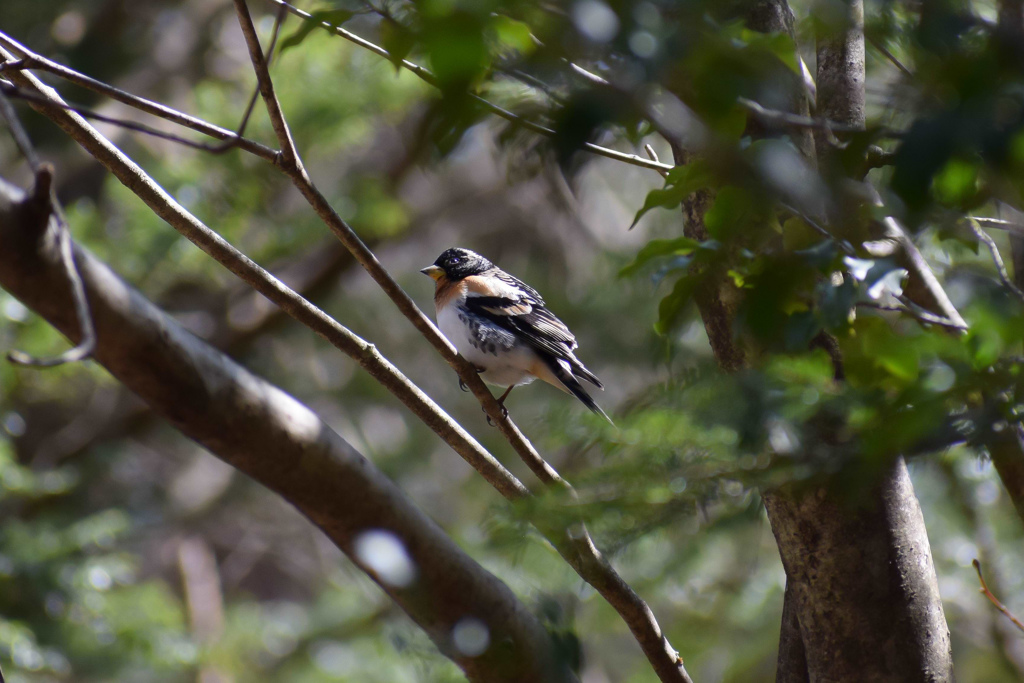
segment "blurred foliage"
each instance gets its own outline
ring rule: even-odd
[[[600,545],[651,607],[697,681],[760,681],[773,676],[784,577],[757,490],[784,482],[812,484],[829,475],[843,482],[851,506],[878,469],[907,454],[927,520],[961,681],[1017,681],[1024,670],[1024,649],[977,591],[970,560],[980,556],[1002,600],[1024,614],[1022,528],[986,457],[986,447],[1020,419],[1024,312],[962,221],[966,214],[1015,216],[1024,188],[1024,46],[996,30],[993,4],[866,2],[868,123],[816,169],[801,160],[788,130],[764,124],[741,101],[786,111],[800,86],[798,56],[813,62],[814,32],[842,24],[839,0],[794,1],[796,37],[760,34],[743,25],[740,2],[453,0],[344,1],[302,5],[317,16],[388,48],[392,63],[290,16],[271,73],[311,177],[424,308],[430,307],[430,283],[415,272],[453,243],[476,249],[536,286],[580,338],[580,356],[609,386],[598,399],[616,418],[615,430],[545,386],[516,390],[507,404],[516,419],[580,492],[578,503],[550,494],[509,509],[470,469],[349,360],[292,322],[258,321],[262,304],[91,162],[49,123],[23,109],[25,123],[44,157],[54,160],[74,236],[192,330],[309,404],[388,474],[471,553],[532,605],[590,681],[651,681],[655,678],[616,613],[576,576],[527,523],[536,515],[572,521],[582,513]],[[460,681],[457,669],[301,516],[157,422],[93,363],[38,372],[0,365],[0,662],[9,681],[183,681],[211,675],[238,681]],[[228,127],[236,126],[255,84],[230,2],[37,1],[6,6],[0,29],[83,72]],[[107,132],[185,206],[262,265],[301,274],[337,246],[286,180],[265,162],[236,151],[215,156],[104,126]],[[340,257],[309,298],[374,343],[527,481],[533,481],[441,363],[362,272]],[[906,224],[972,329],[963,335],[870,305],[896,305],[907,281],[901,263],[864,250],[885,214]],[[645,98],[677,103],[705,126],[710,154],[665,176],[581,152],[588,141],[643,155],[643,142],[671,163],[671,150],[645,120]],[[727,377],[716,369],[692,298],[699,287],[725,280],[735,294],[736,334],[757,360],[750,369]],[[20,304],[0,291],[0,347],[49,354],[64,342]],[[197,613],[185,548],[198,538],[211,555],[221,597]],[[684,237],[679,204],[696,189],[712,192],[705,241]],[[895,154],[893,165],[867,172],[885,201],[884,213],[850,188],[863,174],[871,145]],[[824,330],[840,342],[848,381],[836,385],[829,357],[810,343]],[[557,132],[550,139],[488,114],[473,94]],[[67,99],[125,116],[125,109],[58,82]],[[27,178],[10,141],[0,136],[5,173]],[[275,6],[251,2],[262,37],[269,39]],[[436,90],[398,66],[404,57],[431,68]],[[264,142],[275,138],[259,106],[246,134]],[[913,71],[905,77],[880,48]],[[993,234],[1010,262],[1006,235]]]

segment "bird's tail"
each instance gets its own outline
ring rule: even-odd
[[[585,379],[599,389],[604,389],[603,383],[588,369],[570,351],[567,355],[566,361],[570,366],[572,374],[577,377]]]
[[[587,392],[574,374],[580,374],[577,367],[570,366],[568,361],[563,361],[553,358],[546,358],[546,363],[554,375],[567,391],[580,400],[588,409],[601,416],[614,426],[613,421]],[[597,378],[579,363],[579,367],[586,373],[585,377],[597,386],[601,386]]]

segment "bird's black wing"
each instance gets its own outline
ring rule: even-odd
[[[573,373],[603,389],[601,381],[581,363],[571,352],[578,346],[575,338],[566,325],[540,303],[528,295],[517,299],[499,296],[470,296],[466,300],[465,306],[472,312],[515,334],[537,350],[554,359],[567,362]]]
[[[564,324],[542,305],[525,298],[519,300],[501,297],[475,296],[466,298],[465,305],[469,311],[492,322],[497,325],[512,332],[532,346],[557,358],[568,360],[571,352],[576,346],[575,338]]]

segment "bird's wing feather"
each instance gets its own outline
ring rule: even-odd
[[[566,361],[575,373],[601,388],[600,380],[578,360],[572,352],[577,346],[576,339],[567,326],[545,307],[543,299],[535,290],[516,278],[502,271],[497,269],[489,273],[465,278],[467,296],[464,305],[472,312],[515,334],[536,349],[556,359]]]
[[[528,299],[511,299],[503,297],[467,297],[465,305],[472,312],[491,321],[499,326],[515,333],[531,345],[558,358],[568,359],[572,357],[571,351],[576,348],[575,338],[565,325],[549,311],[541,305]]]

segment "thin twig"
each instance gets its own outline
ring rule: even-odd
[[[753,113],[757,117],[765,121],[790,127],[805,128],[835,133],[857,133],[866,131],[863,126],[846,124],[825,119],[816,118],[768,108],[748,98],[738,97],[735,102]],[[901,138],[905,133],[885,128],[877,131],[880,136],[894,138]]]
[[[811,228],[827,239],[834,242],[846,253],[851,256],[856,255],[856,251],[852,245],[846,240],[841,240],[837,238],[824,226],[805,212],[785,202],[780,201],[779,206],[795,215],[805,222]]]
[[[985,227],[1002,230],[1019,235],[1024,235],[1024,225],[1019,221],[1014,221],[1003,219],[990,217],[966,216],[967,220],[976,222],[980,225]]]
[[[881,53],[892,63],[906,76],[912,79],[914,78],[913,72],[908,68],[883,45],[874,38],[868,37],[867,39],[873,47]]]
[[[21,124],[16,112],[2,88],[0,91],[0,115],[4,120],[16,145],[28,164],[30,169],[35,173],[41,168],[41,164],[29,137]]]
[[[0,80],[0,91],[8,97],[46,106],[58,106],[64,110],[76,113],[85,118],[116,126],[123,129],[141,133],[203,151],[218,154],[228,151],[235,146],[235,138],[224,144],[214,145],[195,141],[130,120],[108,116],[78,105],[74,105],[63,102],[57,105],[37,95],[23,90],[12,84]],[[270,155],[258,154],[272,161],[276,158],[277,152],[268,148]]]
[[[995,607],[1001,612],[1020,630],[1024,632],[1024,624],[1018,618],[1014,616],[1004,604],[999,601],[993,593],[989,590],[982,573],[981,565],[978,559],[974,559],[972,563],[977,573],[980,584],[980,592],[984,594]]]
[[[649,142],[644,145],[644,149],[653,162],[660,163],[660,160],[657,153]],[[662,170],[658,172],[663,176],[667,178],[669,174],[667,170]]]
[[[259,39],[245,0],[233,0],[267,110],[287,162],[282,167],[324,222],[368,272],[398,308],[453,368],[482,404],[486,413],[531,470],[546,485],[555,486],[571,496],[575,494],[573,488],[537,451],[516,426],[483,383],[473,365],[462,357],[381,264],[352,228],[340,218],[306,174],[276,95]],[[690,681],[677,652],[671,647],[648,606],[618,574],[594,544],[584,525],[580,523],[573,529],[549,530],[546,534],[566,561],[619,612],[641,646],[655,671],[663,681]]]
[[[941,310],[942,315],[962,331],[968,330],[968,326],[951,301],[924,257],[913,241],[906,233],[892,215],[883,218],[882,222],[886,232],[886,236],[897,241],[907,258],[908,264],[913,272],[928,291],[934,301]],[[884,207],[880,194],[870,183],[865,183],[864,186],[873,204],[878,207]]]
[[[213,138],[226,141],[224,145],[206,145],[194,142],[147,127],[143,129],[137,128],[142,124],[106,117],[105,122],[139,132],[154,135],[213,153],[222,153],[236,147],[273,162],[278,154],[276,150],[242,136],[258,96],[258,91],[251,96],[238,130],[232,131],[179,111],[160,103],[140,97],[78,72],[34,52],[0,31],[0,43],[22,54],[22,58],[16,61],[0,64],[0,72],[29,69],[46,71],[78,86],[106,96],[141,111],[191,129]],[[101,120],[100,115],[81,108],[71,109],[89,118]]]
[[[555,136],[557,131],[523,118],[476,94],[470,93],[471,98],[489,112],[533,132],[550,137]],[[625,163],[655,170],[671,170],[673,166],[654,162],[634,154],[625,153],[590,143],[585,143],[582,148],[588,152]],[[324,21],[318,21],[318,25],[343,38],[386,59],[392,60],[392,55],[385,49],[347,30]],[[435,87],[439,85],[437,78],[430,70],[406,59],[402,59],[396,63],[420,78],[425,82]],[[289,12],[306,20],[316,21],[312,15],[282,0],[267,0]]]
[[[963,327],[954,322],[936,315],[918,307],[914,307],[908,302],[901,306],[882,304],[870,301],[859,301],[855,306],[869,308],[882,311],[888,311],[901,313],[909,315],[924,323],[940,326],[959,331],[963,331]]]
[[[37,154],[12,105],[4,94],[0,91],[0,115],[5,121],[16,143],[32,169],[34,175],[33,204],[41,213],[52,214],[57,222],[57,232],[61,257],[66,270],[79,326],[80,340],[74,347],[56,356],[47,358],[37,358],[18,350],[10,350],[7,355],[8,360],[15,364],[28,367],[52,367],[83,360],[93,353],[96,343],[96,334],[83,283],[74,258],[69,228],[62,209],[57,202],[53,182],[54,169],[51,165],[40,162]]]
[[[980,226],[977,220],[967,216],[968,223],[974,235],[986,245],[990,253],[1000,278],[1004,285],[1019,299],[1024,303],[1024,293],[1014,282],[1010,276],[997,246],[994,241]]]

